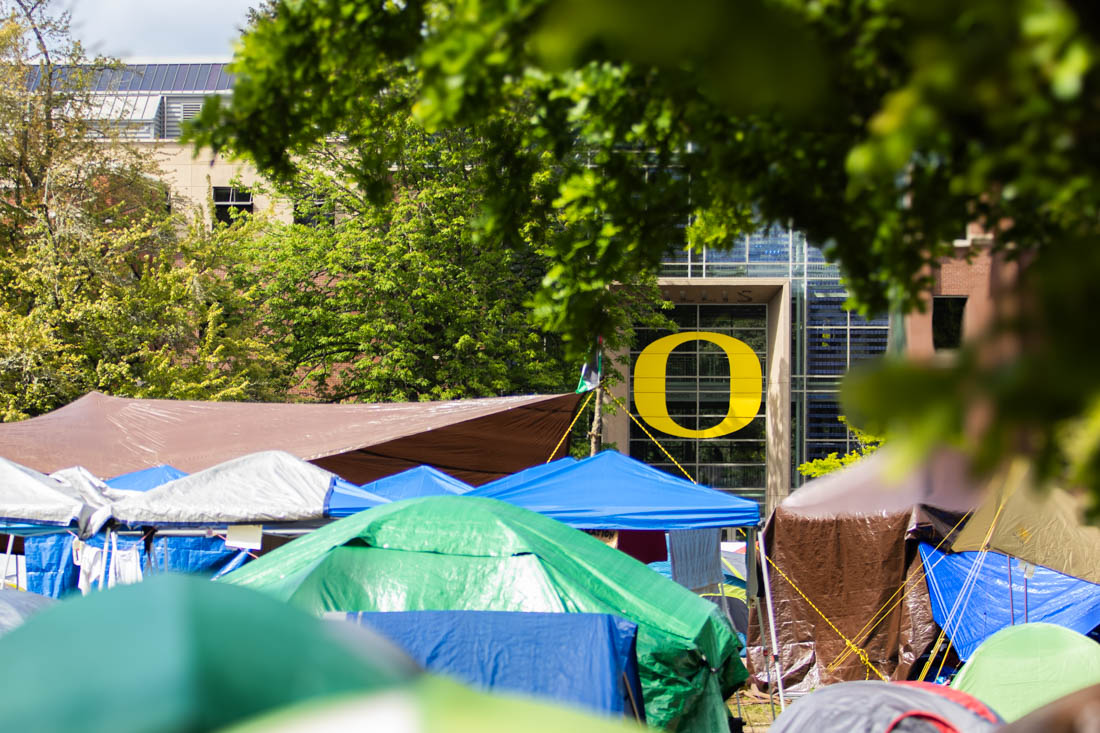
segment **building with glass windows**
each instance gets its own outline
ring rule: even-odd
[[[666,297],[675,305],[670,314],[682,333],[703,334],[676,344],[649,362],[660,372],[645,379],[640,392],[635,372],[638,360],[668,334],[642,330],[631,352],[626,382],[613,392],[639,419],[637,424],[620,410],[605,422],[605,442],[674,474],[682,469],[699,482],[753,498],[770,507],[802,482],[795,467],[807,460],[854,449],[856,443],[839,419],[838,383],[850,366],[885,353],[890,328],[886,317],[867,320],[843,309],[846,294],[837,268],[798,232],[776,225],[745,237],[727,251],[674,252],[664,261],[660,283]],[[132,64],[99,72],[93,85],[98,104],[93,113],[122,138],[152,146],[175,200],[207,209],[211,219],[230,221],[232,212],[268,208],[286,221],[297,215],[289,202],[268,199],[251,188],[258,176],[247,166],[178,143],[182,125],[198,113],[206,96],[230,94],[233,80],[222,62]],[[927,357],[955,347],[965,334],[979,329],[989,315],[992,264],[979,231],[956,243],[961,253],[977,247],[977,258],[943,263],[928,312],[905,318],[903,343],[912,355]]]

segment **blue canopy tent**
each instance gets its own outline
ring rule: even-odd
[[[340,477],[336,476],[325,500],[324,512],[326,517],[339,518],[349,516],[365,509],[391,502],[391,500],[360,487]]]
[[[331,614],[373,629],[390,639],[431,672],[449,675],[480,689],[513,692],[608,714],[635,716],[635,700],[639,719],[644,719],[635,648],[637,624],[613,615],[599,614],[475,611],[413,611],[405,612],[361,612]]]
[[[152,467],[120,475],[106,481],[107,486],[113,489],[135,491],[146,491],[168,482],[188,475],[187,473],[167,464]]]
[[[477,490],[487,492],[497,492],[528,483],[576,464],[578,459],[569,456],[545,463],[540,463],[499,479],[481,485]]]
[[[1027,622],[1045,622],[1065,627],[1085,634],[1100,624],[1100,586],[1038,565],[1028,565],[1018,559],[995,552],[976,552],[944,553],[925,543],[921,543],[919,549],[925,572],[934,619],[946,632],[961,660],[966,661],[984,640],[1002,628]]]
[[[551,517],[576,528],[623,530],[670,530],[756,526],[760,519],[759,507],[755,502],[734,496],[672,476],[637,460],[609,450],[517,485],[486,485],[473,490],[468,495],[498,499]]]
[[[471,491],[473,487],[430,466],[423,465],[362,485],[361,489],[391,501],[431,496],[452,495],[460,495]]]

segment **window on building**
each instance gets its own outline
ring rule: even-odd
[[[936,351],[957,349],[961,346],[963,333],[963,321],[967,297],[938,296],[933,298],[932,319],[932,326],[933,346]]]
[[[216,221],[228,224],[233,223],[235,216],[244,213],[251,214],[253,210],[253,198],[251,190],[240,188],[214,186],[213,191],[214,217]]]
[[[319,195],[312,195],[294,201],[293,220],[295,224],[318,228],[321,224],[333,225],[335,221],[335,209],[327,197]]]

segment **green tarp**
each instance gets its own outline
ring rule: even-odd
[[[1009,723],[1043,706],[1074,691],[1100,683],[1100,645],[1080,633],[1063,627],[1045,623],[1030,623],[1006,627],[994,634],[981,644],[950,685],[954,688],[969,693],[994,709]]]
[[[596,539],[549,518],[498,501],[467,496],[414,499],[377,507],[334,523],[290,543],[225,577],[223,581],[261,590],[317,614],[334,611],[475,610],[612,613],[638,623],[637,652],[648,724],[672,731],[727,731],[725,697],[748,676],[739,659],[737,640],[715,606]]]

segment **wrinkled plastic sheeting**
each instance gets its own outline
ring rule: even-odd
[[[967,660],[984,640],[1004,627],[1027,622],[1048,622],[1085,634],[1100,624],[1100,586],[1041,566],[1032,565],[1032,577],[1027,579],[1022,561],[994,552],[969,552],[945,554],[922,542],[920,548],[935,621],[946,631],[961,660]],[[966,598],[963,602],[958,601],[961,594]]]
[[[230,524],[256,524],[264,522],[289,522],[323,518],[325,501],[335,478],[331,473],[282,451],[265,451],[241,457],[167,483],[143,493],[113,503],[111,511],[117,522],[132,526],[224,526]]]
[[[521,611],[615,614],[638,624],[637,655],[648,724],[665,730],[728,731],[724,701],[747,676],[738,656],[738,641],[717,607],[594,538],[545,517],[501,502],[467,496],[414,499],[377,507],[326,526],[281,547],[222,580],[260,590],[319,615],[327,612],[445,610]]]
[[[19,626],[32,615],[54,603],[54,599],[34,593],[7,588],[0,588],[0,636]]]
[[[84,516],[90,515],[90,510],[75,490],[63,482],[6,459],[0,457],[0,521],[57,526],[67,526],[77,522]]]
[[[878,681],[850,681],[821,688],[806,696],[781,714],[770,728],[770,733],[800,733],[806,731],[817,733],[850,733],[854,731],[895,731],[899,733],[922,733],[939,728],[917,714],[930,714],[947,723],[960,733],[984,733],[998,729],[1001,723],[988,720],[972,710],[943,696],[921,688]]]
[[[1006,500],[1002,494],[995,494],[978,508],[959,533],[951,548],[954,552],[973,551],[989,548],[1094,583],[1100,583],[1100,528],[1086,525],[1081,521],[1081,505],[1077,498],[1063,490],[1054,489],[1042,494],[1023,484],[1002,489],[1009,492]]]
[[[769,566],[781,668],[785,689],[806,693],[821,685],[876,677],[855,653],[848,653],[843,663],[828,669],[847,649],[847,645],[821,614],[866,652],[870,663],[887,678],[906,679],[914,662],[934,639],[935,633],[925,585],[914,576],[920,569],[919,557],[907,558],[906,537],[912,510],[883,516],[802,517],[781,507],[775,511],[765,533],[770,558],[790,579],[791,583]],[[755,609],[749,622],[748,665],[754,684],[763,687],[771,682],[772,671],[763,651]],[[894,603],[902,586],[908,588],[903,603]],[[880,609],[889,609],[877,623],[869,623]]]
[[[450,676],[477,688],[522,694],[607,714],[631,715],[630,695],[641,705],[642,698],[635,652],[637,624],[608,614],[518,613],[482,611],[415,611],[382,613],[368,612],[346,614],[348,619],[378,631],[404,649],[428,671]]]

